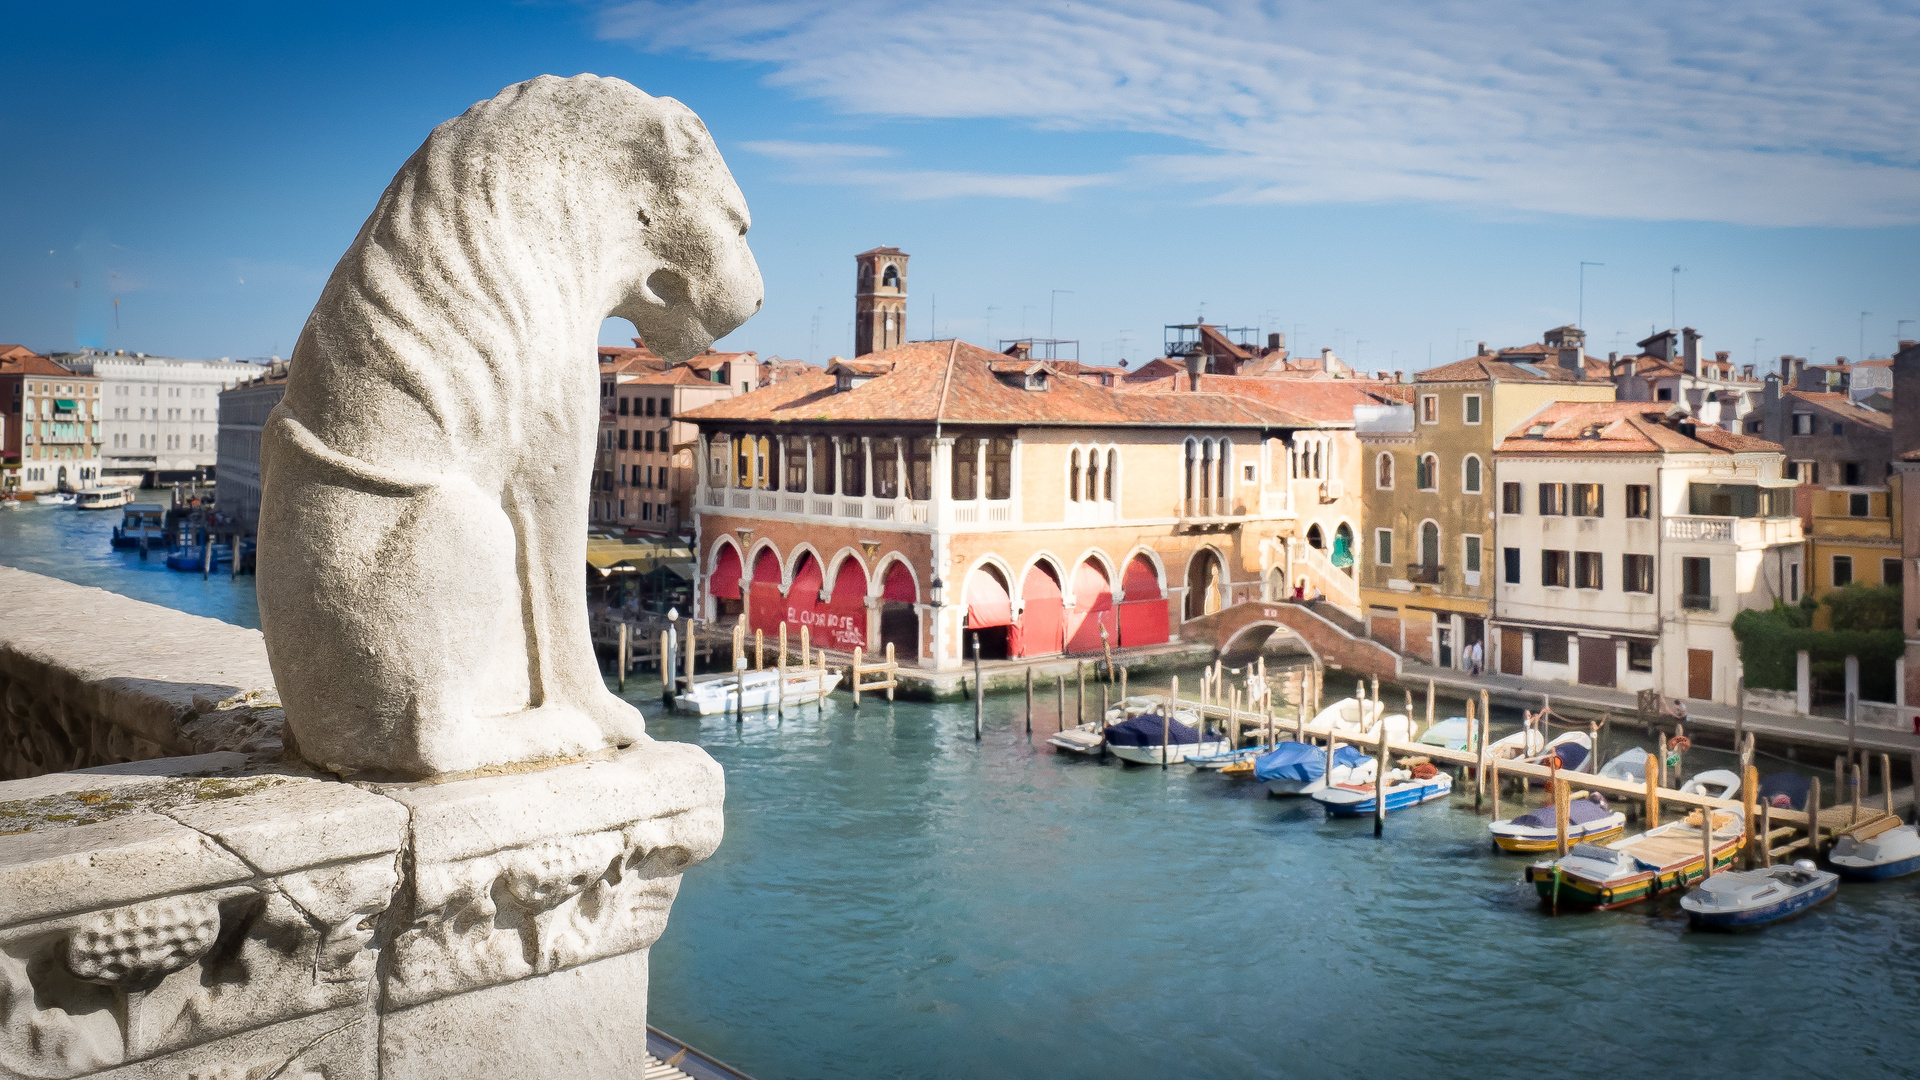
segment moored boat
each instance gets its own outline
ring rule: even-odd
[[[1270,794],[1280,796],[1310,795],[1323,789],[1327,781],[1327,753],[1325,748],[1301,742],[1287,741],[1255,759],[1254,778],[1265,783]],[[1371,783],[1375,767],[1375,760],[1351,745],[1339,744],[1334,751],[1333,783]]]
[[[1386,811],[1390,813],[1446,797],[1451,791],[1452,775],[1429,767],[1416,771],[1431,773],[1422,777],[1401,768],[1388,772],[1385,795]],[[1330,817],[1357,817],[1375,814],[1377,797],[1373,783],[1328,786],[1311,796],[1323,806]]]
[[[1183,761],[1192,756],[1204,756],[1223,753],[1230,748],[1224,739],[1203,739],[1199,729],[1155,712],[1141,714],[1106,729],[1106,750],[1125,761],[1140,764],[1169,764]]]
[[[1583,766],[1587,765],[1591,754],[1592,742],[1591,737],[1587,732],[1571,731],[1556,737],[1537,753],[1528,756],[1526,760],[1533,764],[1546,765],[1549,759],[1559,759],[1558,768],[1564,772],[1584,772]]]
[[[1837,838],[1829,853],[1829,860],[1841,877],[1851,881],[1878,881],[1908,875],[1920,870],[1920,831],[1914,825],[1902,825],[1897,817],[1889,815],[1847,831]]]
[[[745,711],[763,711],[777,706],[781,698],[788,707],[812,703],[830,692],[839,681],[839,673],[835,670],[814,668],[787,672],[785,683],[781,685],[779,669],[766,669],[697,680],[690,689],[675,696],[674,703],[678,711],[703,715],[726,714],[741,711],[743,703]]]
[[[1441,747],[1452,750],[1466,750],[1471,740],[1471,726],[1466,717],[1456,716],[1437,721],[1434,725],[1423,732],[1418,740],[1420,744]]]
[[[1543,852],[1557,849],[1559,836],[1555,808],[1551,805],[1489,824],[1489,831],[1498,848],[1510,852]],[[1569,803],[1567,836],[1570,843],[1584,841],[1597,843],[1616,837],[1624,832],[1625,814],[1610,810],[1603,796],[1596,792],[1583,797],[1572,798]]]
[[[1106,742],[1103,726],[1092,722],[1061,730],[1047,739],[1048,743],[1064,751],[1084,755],[1098,755]]]
[[[1644,748],[1634,747],[1623,752],[1605,764],[1599,771],[1600,777],[1637,784],[1644,784],[1650,755]]]
[[[1741,777],[1736,773],[1729,770],[1706,770],[1687,780],[1679,789],[1684,793],[1701,795],[1730,800],[1738,797],[1741,785]]]
[[[1530,864],[1525,875],[1543,900],[1558,906],[1604,909],[1619,907],[1681,889],[1705,876],[1707,838],[1702,836],[1699,810],[1684,820],[1669,822],[1639,834],[1606,844],[1583,842],[1574,846],[1567,857]],[[1712,855],[1716,869],[1730,864],[1741,846],[1744,831],[1738,812],[1720,810],[1712,813]]]
[[[113,529],[111,547],[121,550],[162,549],[167,548],[166,509],[159,503],[141,503],[124,505],[122,523]]]
[[[1694,928],[1732,930],[1757,928],[1790,918],[1834,896],[1837,890],[1839,875],[1819,870],[1812,861],[1801,859],[1790,865],[1715,874],[1682,897],[1680,904]]]

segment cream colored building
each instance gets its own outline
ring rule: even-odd
[[[178,359],[117,351],[65,354],[55,358],[70,371],[99,378],[102,388],[101,440],[105,474],[159,473],[165,479],[178,478],[217,464],[219,436],[219,392],[261,372],[260,365],[224,360]]]
[[[1782,478],[1783,456],[1778,444],[1666,414],[1671,406],[1645,402],[1556,402],[1523,421],[1494,452],[1499,518],[1492,568],[1497,585],[1488,668],[1505,674],[1728,703],[1734,702],[1740,663],[1731,625],[1736,613],[1786,599],[1801,573],[1801,521],[1793,514],[1793,481]]]

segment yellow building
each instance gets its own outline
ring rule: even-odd
[[[1355,425],[1365,453],[1360,593],[1369,633],[1376,640],[1421,661],[1452,668],[1465,668],[1476,645],[1484,668],[1496,665],[1495,648],[1485,637],[1496,577],[1493,561],[1499,493],[1494,484],[1492,451],[1513,427],[1551,401],[1614,401],[1615,387],[1606,377],[1606,363],[1585,357],[1582,332],[1564,326],[1548,333],[1544,344],[1491,352],[1483,344],[1476,356],[1415,374],[1410,406],[1382,410]]]

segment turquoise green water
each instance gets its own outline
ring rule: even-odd
[[[851,704],[845,697],[781,721],[663,716],[655,682],[629,683],[656,736],[704,745],[728,772],[727,837],[714,858],[688,872],[665,935],[653,950],[651,1021],[759,1077],[1170,1077],[1537,1076],[1549,1070],[1620,1076],[1914,1076],[1920,949],[1913,927],[1920,881],[1843,887],[1838,900],[1797,921],[1738,938],[1690,933],[1672,903],[1620,912],[1551,917],[1519,881],[1523,859],[1492,852],[1469,793],[1391,816],[1379,841],[1367,821],[1327,822],[1312,801],[1267,799],[1259,787],[1189,770],[1125,767],[1056,755],[1043,743],[1056,718],[1045,695],[1032,740],[1022,730],[1018,695],[989,699],[984,740],[971,739],[972,704]],[[171,572],[106,550],[107,517],[54,508],[0,513],[0,561],[255,626],[252,584]],[[1726,756],[1695,750],[1687,771],[1725,766]]]

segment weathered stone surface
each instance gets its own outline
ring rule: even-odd
[[[271,754],[279,749],[279,709],[260,633],[8,567],[0,567],[0,596],[6,597],[7,618],[0,625],[0,778],[26,777],[54,771],[218,750]]]
[[[408,814],[403,804],[347,785],[309,780],[297,780],[228,799],[196,802],[167,810],[170,817],[210,837],[262,874],[280,874],[301,868],[397,851],[404,843]]]
[[[645,729],[638,711],[607,690],[595,665],[580,577],[599,412],[593,352],[604,317],[628,317],[655,351],[672,359],[693,354],[758,311],[763,287],[746,241],[747,207],[703,124],[678,101],[648,96],[623,81],[587,75],[526,81],[440,125],[399,172],[326,285],[293,353],[288,390],[263,432],[258,592],[267,645],[287,710],[289,741],[306,760],[343,775],[383,779],[470,773],[503,764],[563,760],[637,742]]]
[[[388,1007],[402,1007],[646,948],[660,937],[684,867],[709,856],[721,840],[724,779],[707,753],[688,744],[650,742],[612,758],[529,773],[383,791],[412,808],[412,902],[391,948],[385,996]]]
[[[301,1017],[181,1050],[160,1057],[95,1073],[96,1080],[377,1080],[377,1053],[379,1022],[369,1005],[360,1005]]]
[[[206,837],[166,817],[151,813],[138,813],[98,823],[0,837],[0,927],[76,911],[102,908],[161,896],[197,891],[253,878],[253,871]]]
[[[643,950],[386,1014],[381,1031],[382,1080],[469,1080],[476,1077],[547,1077],[574,1080],[627,1080],[643,1076],[647,1011],[648,955]]]

